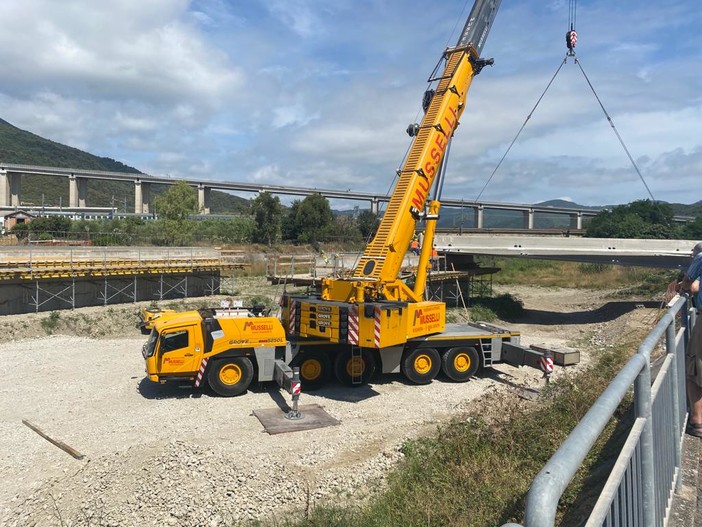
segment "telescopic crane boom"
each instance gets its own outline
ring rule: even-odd
[[[428,215],[424,215],[426,202],[446,153],[447,146],[455,131],[465,107],[467,94],[474,76],[487,64],[492,64],[492,60],[481,60],[480,55],[501,0],[476,0],[455,47],[446,49],[442,56],[445,66],[442,73],[429,79],[430,83],[439,82],[434,90],[427,90],[424,116],[420,125],[410,125],[408,131],[414,140],[403,167],[398,173],[398,181],[374,238],[367,246],[354,271],[351,279],[325,279],[322,286],[322,299],[352,302],[384,299],[389,300],[422,301],[439,203],[435,199],[430,203]],[[397,279],[418,220],[424,218],[428,220],[424,246],[413,290]]]
[[[479,338],[473,329],[447,328],[445,303],[425,299],[425,286],[439,206],[438,191],[426,207],[432,187],[440,187],[441,169],[449,144],[465,108],[467,94],[474,76],[491,61],[479,57],[501,0],[476,0],[456,45],[445,50],[439,63],[429,79],[430,85],[423,100],[425,113],[420,124],[409,125],[408,131],[413,141],[376,234],[366,248],[350,278],[322,278],[320,291],[310,295],[282,295],[282,318],[288,337],[300,348],[301,373],[304,382],[326,370],[333,360],[335,376],[340,379],[355,379],[358,367],[363,371],[358,382],[364,382],[379,359],[383,372],[399,371],[400,365],[408,378],[431,380],[441,363],[451,378],[467,378],[471,373],[470,364],[477,368],[477,353],[472,361],[466,358],[484,337],[489,342],[515,339],[517,335],[484,336],[484,329],[478,330]],[[426,220],[425,236],[414,285],[410,287],[398,277],[418,220]]]

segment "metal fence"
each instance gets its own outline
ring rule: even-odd
[[[627,363],[536,477],[527,496],[524,525],[508,524],[502,527],[552,527],[555,523],[558,503],[561,496],[626,395],[633,385],[635,417],[624,445],[609,477],[586,523],[586,527],[664,526],[674,491],[680,486],[680,469],[682,440],[687,413],[684,358],[691,327],[695,320],[695,312],[690,308],[687,298],[681,297],[674,303],[644,340],[635,354]],[[661,367],[651,384],[651,352],[664,341],[666,353]]]

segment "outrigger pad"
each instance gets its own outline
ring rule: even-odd
[[[340,421],[332,417],[319,405],[313,404],[299,406],[299,410],[303,415],[302,419],[295,420],[287,419],[285,412],[278,408],[254,410],[253,413],[259,420],[268,434],[273,435],[283,433],[314,429],[338,425]]]

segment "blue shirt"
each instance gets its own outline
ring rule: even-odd
[[[688,278],[691,282],[702,279],[702,253],[699,253],[693,260],[688,269],[686,273]],[[694,298],[695,305],[698,309],[702,309],[702,291],[698,291]]]

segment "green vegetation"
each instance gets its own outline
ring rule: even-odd
[[[48,140],[18,128],[0,118],[0,161],[10,164],[19,164],[130,173],[141,173],[137,169],[110,158],[96,156],[68,146]],[[22,179],[22,202],[27,205],[37,206],[67,206],[69,201],[69,188],[65,179],[48,176],[24,175]],[[128,182],[108,181],[88,181],[87,200],[90,207],[111,207],[120,212],[134,212],[134,185]],[[213,213],[242,212],[248,205],[248,200],[224,192],[214,191],[210,194],[210,208]],[[170,186],[164,185],[151,185],[152,196],[156,197],[164,192]]]
[[[272,525],[289,527],[446,526],[483,527],[521,521],[526,493],[533,479],[619,370],[627,358],[627,350],[634,346],[633,340],[603,352],[590,369],[576,376],[569,376],[551,384],[538,405],[530,406],[491,399],[488,404],[492,409],[488,416],[481,410],[485,405],[477,402],[474,411],[442,427],[432,436],[405,443],[402,449],[405,458],[389,475],[386,489],[377,492],[363,505],[325,505],[313,508],[301,517],[273,521]],[[623,404],[562,498],[558,524],[563,526],[574,525],[582,512],[593,505],[587,499],[603,484],[602,477],[593,477],[596,467],[611,466],[622,438],[620,427],[629,420],[631,402],[627,400]]]
[[[617,206],[609,210],[601,212],[586,224],[586,237],[611,238],[668,239],[702,239],[702,206],[700,202],[690,206],[684,206],[684,212],[679,212],[681,207],[659,202],[653,202],[649,200],[639,200],[626,205]],[[683,225],[673,223],[673,217],[676,213],[681,214],[698,215],[693,222]]]
[[[255,241],[262,243],[266,243],[269,247],[275,242],[279,240],[281,235],[281,228],[283,212],[283,208],[278,197],[274,196],[267,192],[263,192],[251,202],[251,209],[256,225]]]
[[[665,290],[666,285],[677,275],[677,271],[639,267],[631,267],[602,264],[592,264],[509,258],[493,260],[484,258],[480,262],[486,266],[494,266],[501,269],[493,278],[493,282],[498,285],[524,285],[548,287],[583,287],[591,289],[610,289],[617,288],[632,294],[649,294]]]
[[[60,313],[57,311],[52,311],[47,317],[42,319],[40,323],[42,327],[48,335],[51,335],[58,327],[60,319]]]

